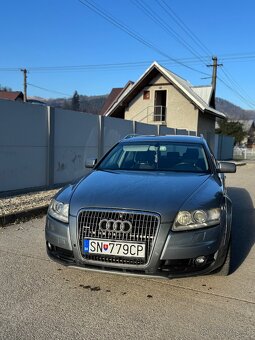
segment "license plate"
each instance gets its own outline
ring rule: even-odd
[[[101,254],[114,256],[129,257],[145,258],[145,244],[143,243],[132,243],[128,242],[110,241],[91,239],[84,239],[83,244],[83,250],[84,254]]]

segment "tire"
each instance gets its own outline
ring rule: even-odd
[[[224,263],[220,268],[216,270],[214,274],[218,276],[228,276],[230,273],[231,257],[231,242],[229,242],[229,244],[226,256]]]

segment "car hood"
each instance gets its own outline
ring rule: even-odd
[[[100,208],[121,209],[138,210],[150,212],[155,212],[161,215],[162,221],[169,222],[173,221],[178,211],[185,201],[206,182],[212,176],[207,174],[183,173],[170,172],[168,173],[164,172],[124,171],[102,171],[98,170],[93,172],[82,181],[76,188],[72,196],[70,204],[70,214],[75,217],[81,208]]]

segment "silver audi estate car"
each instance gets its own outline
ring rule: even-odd
[[[227,276],[229,271],[231,243],[231,225],[232,205],[226,191],[224,173],[237,171],[234,163],[217,162],[203,137],[179,136],[131,136],[120,141],[98,162],[94,159],[87,160],[86,164],[91,170],[89,174],[62,189],[53,199],[48,210],[45,233],[47,254],[53,259],[63,264],[92,270],[141,275],[171,277],[206,274],[212,272]]]

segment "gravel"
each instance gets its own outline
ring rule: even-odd
[[[42,191],[24,194],[6,198],[0,198],[0,217],[3,217],[15,214],[18,214],[40,208],[46,207],[49,205],[50,201],[55,194],[60,190],[55,188],[54,190]]]

